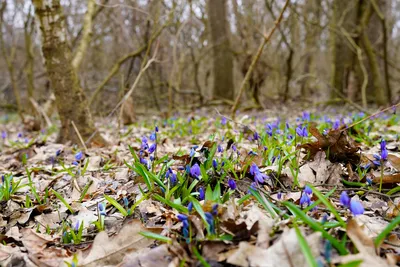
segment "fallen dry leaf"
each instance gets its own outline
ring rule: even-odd
[[[133,220],[124,226],[116,236],[109,238],[106,232],[103,231],[96,235],[91,249],[88,255],[82,259],[79,259],[79,266],[84,266],[88,267],[110,265],[114,265],[120,263],[124,256],[125,255],[134,251],[139,252],[143,249],[146,249],[149,245],[153,243],[153,240],[146,238],[138,233],[147,230],[144,228],[139,220]]]
[[[239,248],[233,254],[228,257],[227,262],[236,265],[245,267],[250,266],[255,267],[259,266],[266,267],[273,267],[277,266],[282,267],[303,266],[307,266],[306,260],[301,250],[295,230],[293,228],[283,233],[279,240],[273,244],[269,249],[265,249],[252,245],[247,242],[239,242]],[[322,246],[321,234],[317,232],[307,236],[306,239],[315,258],[319,255],[320,251],[319,251]]]

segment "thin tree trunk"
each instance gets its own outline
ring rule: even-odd
[[[208,0],[207,8],[208,6],[209,23],[211,35],[211,41],[213,48],[213,75],[214,73],[213,97],[218,99],[233,100],[234,98],[233,71],[233,56],[230,48],[229,35],[229,25],[227,21],[226,0]]]
[[[73,127],[72,122],[75,124],[80,134],[84,140],[90,137],[96,130],[88,107],[88,103],[82,89],[79,84],[78,78],[72,64],[72,55],[67,43],[65,20],[61,5],[59,0],[33,0],[37,22],[40,26],[42,41],[42,50],[45,62],[45,66],[55,95],[61,126],[58,138],[58,142],[64,143],[71,141],[76,144],[81,144],[79,137]],[[105,140],[97,133],[91,141],[99,145],[106,145]]]

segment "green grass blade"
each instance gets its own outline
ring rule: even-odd
[[[152,232],[142,231],[143,232],[139,232],[139,234],[147,238],[152,239],[153,239],[170,244],[172,243],[172,239],[168,237],[158,234]]]
[[[348,252],[346,248],[335,238],[327,232],[325,230],[322,225],[321,225],[317,222],[308,216],[294,204],[286,201],[282,203],[297,217],[310,226],[313,230],[321,232],[323,237],[331,242],[332,245],[338,250],[341,255],[345,255],[349,253]]]
[[[76,213],[75,212],[71,206],[69,204],[58,192],[53,189],[51,189],[52,193],[63,203],[72,214]]]
[[[314,267],[318,267],[318,265],[312,253],[311,249],[306,240],[299,229],[297,225],[294,226],[299,243],[301,249],[305,257],[308,264],[308,266]]]
[[[328,199],[317,190],[314,186],[310,185],[309,185],[313,192],[324,205],[328,208],[335,217],[339,223],[341,223],[344,228],[346,225],[346,224],[343,220],[339,214],[336,209]]]
[[[315,201],[313,201],[315,202],[302,210],[306,213],[311,210],[318,205],[322,203],[323,202],[319,199]],[[327,198],[333,194],[335,192],[336,188],[333,188],[333,189],[329,191],[329,192],[325,194],[325,198]]]
[[[201,263],[203,267],[211,267],[211,265],[209,265],[209,264],[201,255],[195,246],[193,246],[192,249],[194,254],[200,262]]]
[[[389,233],[400,224],[400,215],[395,218],[395,219],[391,221],[391,223],[386,226],[382,232],[378,235],[374,241],[374,243],[376,247],[380,246],[380,245],[384,240]]]
[[[128,214],[127,210],[123,207],[114,199],[107,195],[104,195],[104,198],[117,209],[119,210],[124,217],[128,216]]]

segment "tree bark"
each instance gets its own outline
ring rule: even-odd
[[[332,87],[337,89],[340,93],[344,93],[347,88],[350,75],[349,75],[352,68],[352,58],[353,53],[351,50],[350,46],[347,42],[345,37],[336,33],[337,32],[331,31],[332,51],[332,62],[331,85]],[[335,28],[342,28],[348,32],[352,32],[356,29],[357,19],[358,1],[348,1],[334,0],[333,5],[333,11],[332,26]],[[335,90],[331,90],[331,98],[335,98],[336,94]]]
[[[45,65],[56,100],[56,104],[61,122],[61,126],[58,138],[58,142],[65,143],[69,141],[76,144],[81,144],[79,137],[71,123],[74,122],[81,136],[85,140],[92,136],[96,131],[88,106],[88,103],[81,87],[80,87],[78,78],[72,65],[72,55],[67,43],[65,20],[59,0],[33,0],[37,22],[40,26],[40,30],[42,39],[42,49]],[[106,145],[105,141],[97,132],[92,139],[92,143],[99,145]]]
[[[208,8],[209,24],[211,35],[211,43],[213,51],[213,72],[214,76],[213,93],[213,97],[217,99],[234,100],[233,70],[233,56],[230,48],[229,33],[229,26],[227,21],[226,0],[208,0]]]

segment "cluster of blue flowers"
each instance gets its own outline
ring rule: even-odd
[[[270,179],[268,178],[270,177],[265,174],[261,173],[261,172],[258,167],[254,162],[250,167],[250,174],[253,175],[255,182],[262,183],[267,179]]]
[[[360,202],[349,198],[349,197],[346,191],[343,191],[340,196],[340,203],[345,207],[349,208],[353,215],[355,216],[360,215],[364,213],[364,208]]]
[[[150,145],[149,146],[148,140],[146,136],[143,136],[142,139],[141,148],[139,152],[140,163],[144,165],[145,165],[149,170],[151,165],[150,163],[152,160],[153,162],[155,157],[154,154],[156,152],[157,146],[157,133],[159,130],[158,126],[155,126],[155,131],[151,133],[149,138],[153,143]],[[146,159],[143,156],[144,151],[146,151],[146,149],[148,153],[151,154],[149,158],[150,162]]]
[[[388,157],[388,151],[386,147],[386,142],[383,138],[380,143],[380,154],[375,154],[373,155],[375,159],[373,162],[376,166],[380,166],[383,162],[387,161]]]
[[[313,204],[313,201],[311,201],[312,189],[307,185],[306,185],[302,193],[300,200],[300,206],[308,206]]]

